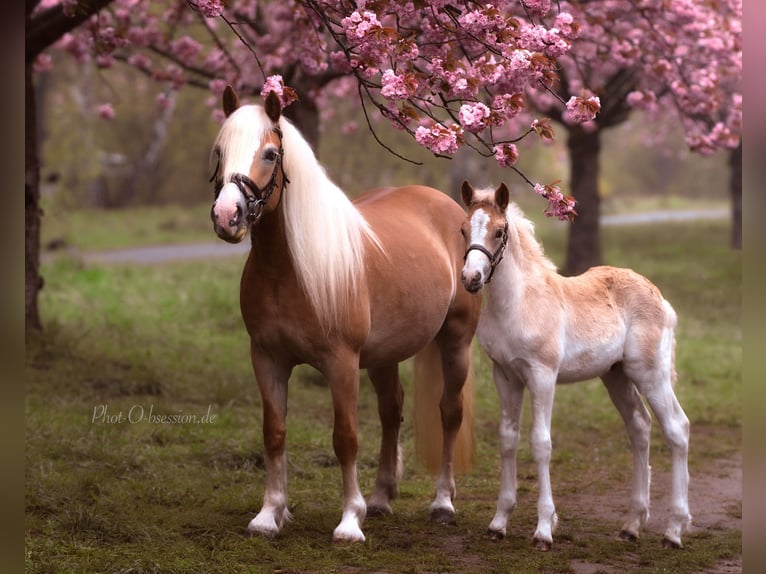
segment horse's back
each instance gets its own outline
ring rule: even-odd
[[[456,223],[455,233],[459,232],[460,226],[465,216],[465,212],[453,198],[434,188],[420,185],[411,185],[400,187],[383,187],[369,190],[356,198],[354,204],[376,230],[382,226],[387,226],[395,219],[412,226],[412,232],[416,234],[419,230],[436,229],[450,234]]]
[[[362,362],[369,364],[392,360],[399,361],[412,355],[433,339],[442,327],[450,309],[457,305],[465,305],[469,295],[460,291],[459,275],[464,246],[459,230],[466,213],[453,199],[438,190],[424,186],[408,186],[396,188],[382,188],[370,190],[353,201],[377,236],[385,253],[370,248],[367,258],[367,281],[369,293],[371,321],[371,332],[362,354]]]

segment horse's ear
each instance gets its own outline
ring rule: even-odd
[[[239,106],[239,100],[237,95],[235,91],[231,85],[227,85],[223,93],[223,110],[226,117],[229,117]]]
[[[265,100],[265,110],[267,115],[275,125],[278,122],[281,115],[281,105],[280,100],[278,96],[274,91],[270,91]]]
[[[461,190],[461,198],[466,207],[470,206],[472,202],[473,197],[474,193],[474,189],[469,182],[465,180],[462,185]]]
[[[495,201],[501,211],[505,211],[509,203],[510,199],[510,193],[504,181],[495,191]]]

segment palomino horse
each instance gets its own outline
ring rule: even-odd
[[[489,526],[489,535],[501,538],[505,535],[507,521],[516,503],[516,456],[520,435],[520,422],[525,385],[530,391],[532,411],[530,448],[537,467],[539,489],[538,522],[533,541],[539,549],[549,550],[557,521],[549,473],[551,453],[551,418],[555,385],[601,377],[611,399],[624,420],[633,454],[633,478],[630,510],[619,537],[636,540],[649,515],[650,481],[649,457],[651,417],[641,397],[645,398],[658,420],[672,455],[672,496],[670,517],[663,541],[664,546],[682,547],[681,535],[692,521],[688,506],[688,456],[689,422],[673,391],[676,375],[674,361],[676,313],[652,283],[632,270],[598,266],[577,277],[561,277],[534,236],[533,225],[510,199],[508,190],[503,183],[498,189],[475,191],[467,181],[460,190],[469,215],[461,228],[467,247],[462,275],[463,284],[472,294],[485,287],[486,306],[482,312],[477,332],[481,345],[492,360],[494,379],[501,404],[500,438],[501,448],[501,485],[495,515]]]
[[[439,402],[441,463],[430,515],[440,522],[454,519],[456,444],[469,444],[471,423],[464,424],[467,440],[457,435],[463,419],[463,388],[469,375],[471,346],[481,307],[480,297],[460,287],[463,246],[458,230],[465,214],[460,204],[435,189],[419,186],[370,190],[352,203],[327,175],[295,125],[281,115],[280,99],[270,92],[263,105],[240,105],[236,93],[228,87],[222,100],[226,119],[213,146],[219,162],[214,177],[217,198],[210,213],[219,238],[238,243],[250,229],[252,244],[241,280],[240,309],[250,338],[252,365],[262,398],[266,480],[262,510],[249,522],[248,531],[269,537],[278,534],[290,516],[287,501],[286,424],[288,378],[294,366],[305,363],[314,367],[328,379],[334,410],[333,448],[341,466],[343,488],[342,519],[332,535],[335,541],[364,541],[362,526],[366,513],[391,513],[391,501],[397,494],[401,461],[398,440],[404,402],[397,364],[415,354],[415,373],[439,375],[429,383]],[[367,504],[361,494],[357,476],[357,407],[360,368],[366,368],[377,395],[382,431],[379,464],[374,491]]]

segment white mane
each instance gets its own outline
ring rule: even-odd
[[[511,200],[507,206],[505,215],[510,229],[515,229],[518,236],[518,243],[521,253],[517,254],[526,259],[530,259],[541,263],[552,270],[556,270],[555,264],[546,256],[542,245],[535,236],[535,229],[533,221],[527,218],[519,206]],[[516,259],[521,261],[521,257],[517,256]]]
[[[283,136],[283,169],[290,183],[285,187],[281,201],[287,241],[295,270],[305,292],[323,324],[331,329],[340,325],[346,315],[350,300],[364,271],[365,236],[380,248],[379,241],[364,218],[340,188],[330,180],[323,167],[319,164],[312,148],[290,121],[281,116],[279,123]],[[215,143],[225,161],[221,166],[223,180],[227,181],[235,172],[248,173],[255,153],[272,124],[261,105],[246,105],[236,110],[224,124]]]

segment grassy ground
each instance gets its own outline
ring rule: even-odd
[[[686,537],[683,551],[663,551],[660,547],[661,529],[648,531],[637,545],[614,539],[621,523],[604,521],[599,512],[575,511],[570,502],[576,494],[606,501],[608,492],[627,489],[631,462],[622,425],[601,385],[594,381],[560,388],[554,407],[552,481],[561,520],[551,553],[539,553],[529,544],[535,523],[536,477],[527,442],[528,404],[519,467],[519,503],[504,541],[491,541],[483,535],[493,514],[498,485],[497,404],[486,358],[475,348],[477,465],[458,480],[458,525],[446,527],[429,523],[427,510],[434,482],[412,459],[413,443],[409,417],[405,417],[402,441],[407,466],[394,516],[366,521],[367,543],[351,547],[331,545],[330,536],[340,517],[340,477],[331,446],[332,415],[329,394],[310,369],[297,369],[291,382],[288,430],[290,504],[296,518],[276,541],[244,537],[244,528],[260,506],[264,477],[259,396],[249,367],[248,344],[238,311],[239,258],[158,266],[86,266],[66,256],[45,264],[41,309],[45,322],[44,335],[27,344],[26,451],[26,571],[34,572],[573,572],[578,560],[601,564],[604,572],[699,572],[721,559],[741,554],[741,531],[709,528]],[[679,313],[677,358],[679,398],[692,422],[691,477],[741,451],[741,254],[727,250],[728,226],[723,222],[604,229],[606,262],[635,268],[655,281]],[[360,405],[360,478],[365,494],[373,485],[379,435],[374,394],[368,382],[362,381]],[[548,254],[559,263],[564,241],[562,226],[538,226]],[[669,469],[668,453],[655,426],[651,451],[654,473]],[[409,363],[401,371],[409,392]],[[182,420],[161,422],[162,413]],[[616,514],[627,510],[627,496]]]

